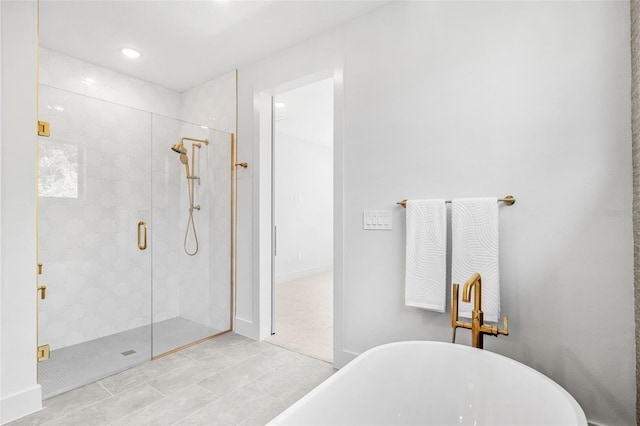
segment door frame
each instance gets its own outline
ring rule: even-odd
[[[278,250],[276,204],[277,187],[276,180],[276,172],[279,167],[276,154],[276,99],[279,95],[323,81],[331,80],[333,84],[331,96],[333,109],[335,104],[334,95],[335,83],[332,77],[327,77],[305,82],[290,89],[278,92],[271,96],[271,194],[271,223],[272,233],[271,272],[271,318],[270,335],[275,334],[276,329],[275,325],[276,309],[276,265],[276,256]],[[332,139],[331,148],[333,157],[334,144]],[[332,134],[335,133],[335,126],[332,122]],[[334,248],[332,243],[332,254],[335,258]],[[332,162],[331,167],[334,167],[335,157]],[[334,189],[332,186],[331,193],[332,199]],[[331,231],[333,232],[333,223]],[[333,169],[331,173],[333,176]]]
[[[259,139],[257,153],[258,172],[255,177],[258,208],[254,210],[257,229],[256,240],[258,254],[255,265],[257,279],[257,296],[254,310],[258,325],[258,338],[262,340],[271,335],[273,310],[271,304],[273,271],[272,258],[274,241],[273,236],[272,200],[273,148],[273,96],[328,78],[333,79],[333,198],[334,202],[333,219],[333,251],[334,255],[333,284],[333,331],[334,363],[338,368],[344,365],[353,358],[344,352],[343,331],[344,235],[344,120],[345,107],[344,63],[335,64],[330,67],[302,77],[296,78],[255,93],[257,119],[255,123]]]

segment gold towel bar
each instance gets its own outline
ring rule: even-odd
[[[512,195],[508,195],[503,198],[496,200],[499,202],[503,202],[505,205],[510,206],[514,204],[515,204],[516,200]],[[396,203],[396,204],[406,208],[407,199],[401,201]],[[445,203],[451,203],[451,200],[445,200]]]

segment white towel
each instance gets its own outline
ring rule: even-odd
[[[405,288],[405,305],[416,307],[444,313],[446,301],[446,249],[447,233],[445,200],[408,200],[406,207],[406,265]]]
[[[470,319],[473,308],[473,296],[470,303],[462,303],[462,295],[463,285],[472,274],[477,272],[481,275],[482,285],[482,309],[484,313],[484,319],[491,322],[497,322],[500,314],[500,298],[498,250],[498,209],[497,198],[472,198],[452,200],[452,283],[460,284],[459,299],[459,315]]]

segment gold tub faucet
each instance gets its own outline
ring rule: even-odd
[[[456,331],[458,327],[470,329],[472,333],[472,346],[478,348],[483,349],[483,338],[484,334],[488,334],[496,336],[500,335],[508,335],[508,316],[503,316],[504,329],[501,330],[497,327],[484,324],[483,313],[481,307],[481,295],[482,291],[481,278],[480,273],[475,273],[464,283],[462,299],[465,302],[470,302],[472,288],[474,292],[474,308],[472,312],[472,323],[466,323],[458,321],[458,300],[459,284],[453,284],[452,305],[452,323],[453,333],[452,342],[455,343]]]

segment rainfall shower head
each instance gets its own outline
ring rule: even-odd
[[[173,151],[182,155],[188,154],[187,153],[187,149],[184,147],[183,142],[181,142],[177,144],[174,144],[171,148]]]

